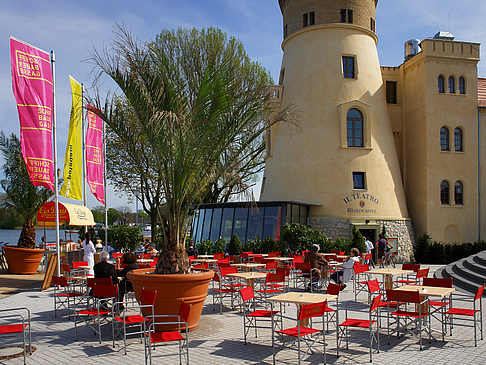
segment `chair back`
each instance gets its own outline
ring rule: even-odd
[[[155,268],[157,264],[157,260],[152,260],[150,263],[150,268]]]
[[[229,264],[229,258],[220,258],[222,259],[218,259],[217,264]]]
[[[283,273],[267,273],[266,276],[266,283],[272,283],[285,282],[285,274]]]
[[[253,252],[249,251],[247,252],[241,252],[240,257],[246,259],[248,259],[252,253]]]
[[[157,294],[157,290],[151,291],[144,288],[142,288],[142,291],[140,297],[140,303],[143,305],[149,305],[153,306],[154,305]]]
[[[329,282],[327,288],[326,293],[332,295],[339,295],[341,288],[341,286],[337,284],[335,284],[331,282]]]
[[[254,292],[251,286],[246,286],[248,287],[242,287],[244,288],[240,289],[240,294],[242,298],[242,301],[245,302],[254,298]]]
[[[378,291],[378,292],[380,291],[380,287],[379,283],[377,279],[373,279],[375,280],[370,280],[366,282],[368,289],[369,293],[373,293]]]
[[[421,303],[420,293],[418,291],[405,291],[399,290],[387,289],[386,292],[387,300],[390,301],[396,302],[413,303],[417,304]]]
[[[209,264],[206,262],[199,264],[194,266],[194,269],[209,269]]]
[[[306,254],[310,252],[311,251],[302,251],[302,255],[304,258]]]
[[[231,262],[234,263],[235,257],[235,255],[229,255],[228,254],[227,259],[231,264]]]
[[[72,263],[73,269],[77,269],[80,266],[88,266],[88,262],[86,261],[73,261]]]
[[[221,283],[221,280],[219,274],[215,272],[213,276],[212,280],[216,282]]]
[[[327,301],[322,302],[304,305],[301,307],[299,312],[298,319],[300,321],[302,320],[324,315],[326,306],[327,306]]]
[[[485,285],[484,285],[480,287],[479,287],[476,292],[474,299],[474,301],[482,297],[482,296],[484,292]]]
[[[380,294],[375,297],[374,297],[369,311],[372,312],[377,308],[378,308],[379,304],[381,300],[382,294]]]
[[[218,262],[217,265],[220,269],[223,268],[227,268],[231,267],[231,264],[228,262]]]
[[[184,302],[184,300],[182,300],[180,304],[179,313],[178,313],[180,317],[181,321],[186,322],[188,321],[188,318],[190,314],[191,306],[191,305]]]
[[[114,285],[110,285],[96,284],[93,288],[93,295],[94,297],[103,298],[112,298],[117,297],[118,290],[118,286]]]
[[[337,250],[331,250],[330,252],[336,255],[340,255],[341,251]]]
[[[151,258],[151,254],[149,253],[144,253],[140,255],[140,258],[143,259],[149,259]]]
[[[71,269],[69,265],[67,264],[61,264],[61,270],[66,273],[70,273],[69,274],[71,273]]]
[[[294,264],[299,262],[302,263],[304,259],[304,257],[300,255],[295,255],[293,259]]]
[[[213,259],[218,260],[223,259],[225,254],[223,253],[216,253],[213,255]]]
[[[357,274],[363,273],[367,271],[369,271],[369,265],[367,264],[363,264],[363,265],[356,263],[355,263],[353,267],[354,273]]]
[[[220,270],[221,276],[224,277],[230,274],[238,273],[238,269],[237,267],[233,267],[229,266],[231,267],[221,267]]]
[[[369,254],[365,254],[364,256],[364,260],[365,260],[367,261],[372,259],[372,255],[371,253]]]
[[[438,287],[451,288],[453,287],[453,279],[451,278],[432,278],[424,277],[423,280],[423,285],[426,286]]]
[[[274,257],[279,257],[281,256],[281,252],[277,252],[277,251],[275,252],[270,252],[268,255],[269,258]]]
[[[113,285],[111,276],[110,278],[87,278],[87,287],[92,288],[97,285],[109,285],[109,286]]]
[[[286,276],[284,277],[289,277],[290,275],[290,271],[291,271],[290,267],[277,267],[276,269],[276,273],[282,273]]]
[[[260,255],[256,254],[258,255],[253,255],[253,261],[256,263],[263,263],[264,258],[262,257],[264,256]]]
[[[306,271],[310,271],[311,269],[311,264],[309,262],[303,263],[305,262],[295,262],[295,267],[297,270]]]
[[[425,278],[427,277],[429,272],[429,268],[425,268],[427,269],[420,269],[418,270],[416,275],[416,279]]]
[[[54,285],[64,287],[68,287],[69,285],[66,277],[58,276],[52,276],[52,281]]]
[[[272,261],[271,262],[267,262],[266,265],[266,270],[273,270],[277,269],[278,264],[276,263],[278,262]]]
[[[412,270],[417,273],[420,268],[420,264],[404,264],[406,263],[402,264],[402,270]]]
[[[123,255],[123,253],[113,253],[113,258],[117,259],[115,258],[121,258]]]

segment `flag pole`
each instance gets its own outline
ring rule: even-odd
[[[84,95],[84,83],[81,83],[81,94],[82,100],[81,98],[82,124],[82,152],[83,182],[83,204],[86,208],[87,205],[86,194],[86,163],[85,130],[85,118]],[[87,226],[84,226],[84,232],[86,233],[88,229],[87,230]]]
[[[107,202],[107,191],[106,164],[106,125],[104,119],[103,121],[103,168],[104,182],[103,180],[104,188],[104,193],[105,221],[105,251],[109,252],[108,251],[107,244],[108,246],[108,223]]]
[[[54,174],[55,210],[56,232],[56,242],[57,264],[57,274],[59,277],[61,273],[60,266],[60,247],[59,216],[59,210],[58,203],[59,205],[58,186],[57,159],[57,139],[56,116],[56,104],[55,81],[55,52],[51,50],[51,66],[53,89],[53,110],[52,117],[53,139],[54,159]]]

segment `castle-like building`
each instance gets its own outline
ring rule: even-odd
[[[436,240],[447,242],[472,242],[486,237],[486,183],[481,184],[486,173],[485,137],[486,133],[486,81],[477,77],[480,44],[458,41],[448,32],[440,32],[432,39],[406,41],[404,62],[398,67],[380,67],[377,45],[375,12],[378,0],[279,0],[283,21],[283,58],[278,85],[273,87],[273,102],[275,107],[290,108],[297,122],[272,125],[267,134],[267,154],[260,201],[296,201],[309,203],[309,225],[333,237],[350,237],[354,225],[373,240],[383,225],[402,255],[411,256],[414,237],[426,233]]]

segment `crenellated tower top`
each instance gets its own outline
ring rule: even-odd
[[[360,26],[375,32],[375,25],[376,7],[379,0],[279,0],[279,4],[283,17],[283,28],[284,39],[294,33],[307,27],[318,25],[334,23],[345,23]]]

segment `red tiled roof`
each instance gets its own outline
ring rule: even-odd
[[[486,78],[478,78],[478,106],[481,107],[486,107]]]

